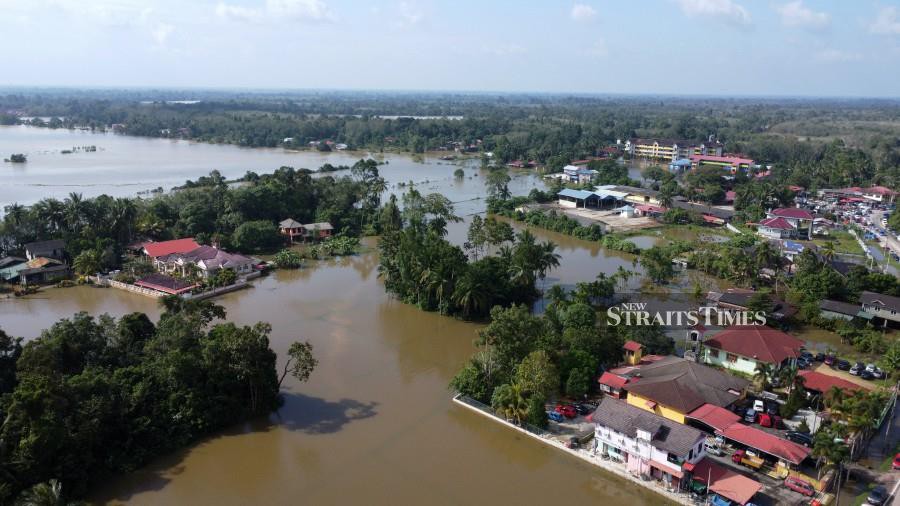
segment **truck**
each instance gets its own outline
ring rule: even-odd
[[[764,461],[761,457],[754,455],[746,450],[737,450],[732,456],[732,462],[743,465],[758,470],[764,465]]]

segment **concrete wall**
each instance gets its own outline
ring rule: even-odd
[[[710,365],[722,367],[728,369],[742,372],[751,375],[755,374],[757,361],[741,356],[737,356],[737,360],[733,362],[727,361],[727,352],[713,348],[703,347],[702,358],[703,362]]]

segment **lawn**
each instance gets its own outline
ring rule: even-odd
[[[862,249],[856,240],[849,232],[833,230],[827,238],[819,238],[812,240],[817,246],[822,247],[828,244],[833,244],[833,248],[836,253],[863,255],[864,253]]]

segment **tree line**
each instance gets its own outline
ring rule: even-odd
[[[55,490],[58,505],[84,496],[93,486],[114,474],[133,471],[156,457],[187,446],[212,433],[277,409],[280,405],[279,388],[288,373],[305,382],[317,364],[309,343],[293,342],[281,371],[276,369],[276,355],[269,346],[270,325],[262,322],[247,327],[219,321],[226,317],[224,309],[207,301],[185,301],[176,297],[162,298],[163,312],[156,324],[143,313],[130,313],[118,319],[105,315],[95,318],[83,312],[56,323],[29,342],[0,333],[0,505]]]

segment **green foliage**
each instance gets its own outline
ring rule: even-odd
[[[269,347],[270,326],[263,323],[243,327],[230,323],[212,323],[214,318],[224,317],[224,311],[210,302],[163,300],[165,310],[156,326],[140,312],[127,315],[118,320],[105,315],[96,319],[82,313],[58,322],[24,346],[0,332],[2,367],[0,371],[0,411],[5,419],[0,432],[4,444],[0,452],[0,465],[4,470],[2,481],[9,496],[30,488],[32,493],[45,492],[43,484],[57,480],[67,497],[82,497],[92,485],[114,473],[133,471],[158,456],[190,444],[221,429],[268,413],[279,405],[276,355]]]
[[[546,398],[557,392],[559,387],[559,376],[549,354],[543,350],[537,350],[528,354],[519,364],[516,369],[515,381],[523,390],[525,394],[530,396],[537,395]]]
[[[637,255],[641,253],[640,248],[634,243],[617,235],[610,234],[603,237],[601,241],[602,246],[608,249]]]
[[[529,425],[542,429],[546,429],[549,423],[545,405],[546,405],[546,398],[538,394],[531,396],[528,402],[526,421]]]
[[[647,276],[656,283],[664,284],[672,280],[676,274],[672,262],[674,256],[672,250],[662,247],[655,246],[641,252],[640,263],[644,269]]]
[[[565,385],[565,392],[569,397],[576,398],[580,398],[588,393],[591,381],[591,375],[589,370],[581,368],[571,370]]]
[[[272,222],[261,220],[242,223],[238,226],[232,235],[231,243],[237,250],[245,252],[252,252],[268,250],[276,247],[281,241],[277,228]]]
[[[526,213],[511,211],[507,211],[500,213],[506,216],[526,223],[529,225],[569,235],[583,240],[594,241],[600,240],[602,236],[602,229],[597,225],[583,226],[578,221],[571,218],[564,214],[557,213],[554,209],[547,213],[537,210],[531,210]]]
[[[275,255],[273,260],[278,268],[287,269],[296,269],[301,267],[303,259],[301,254],[294,250],[285,249],[280,251]]]

